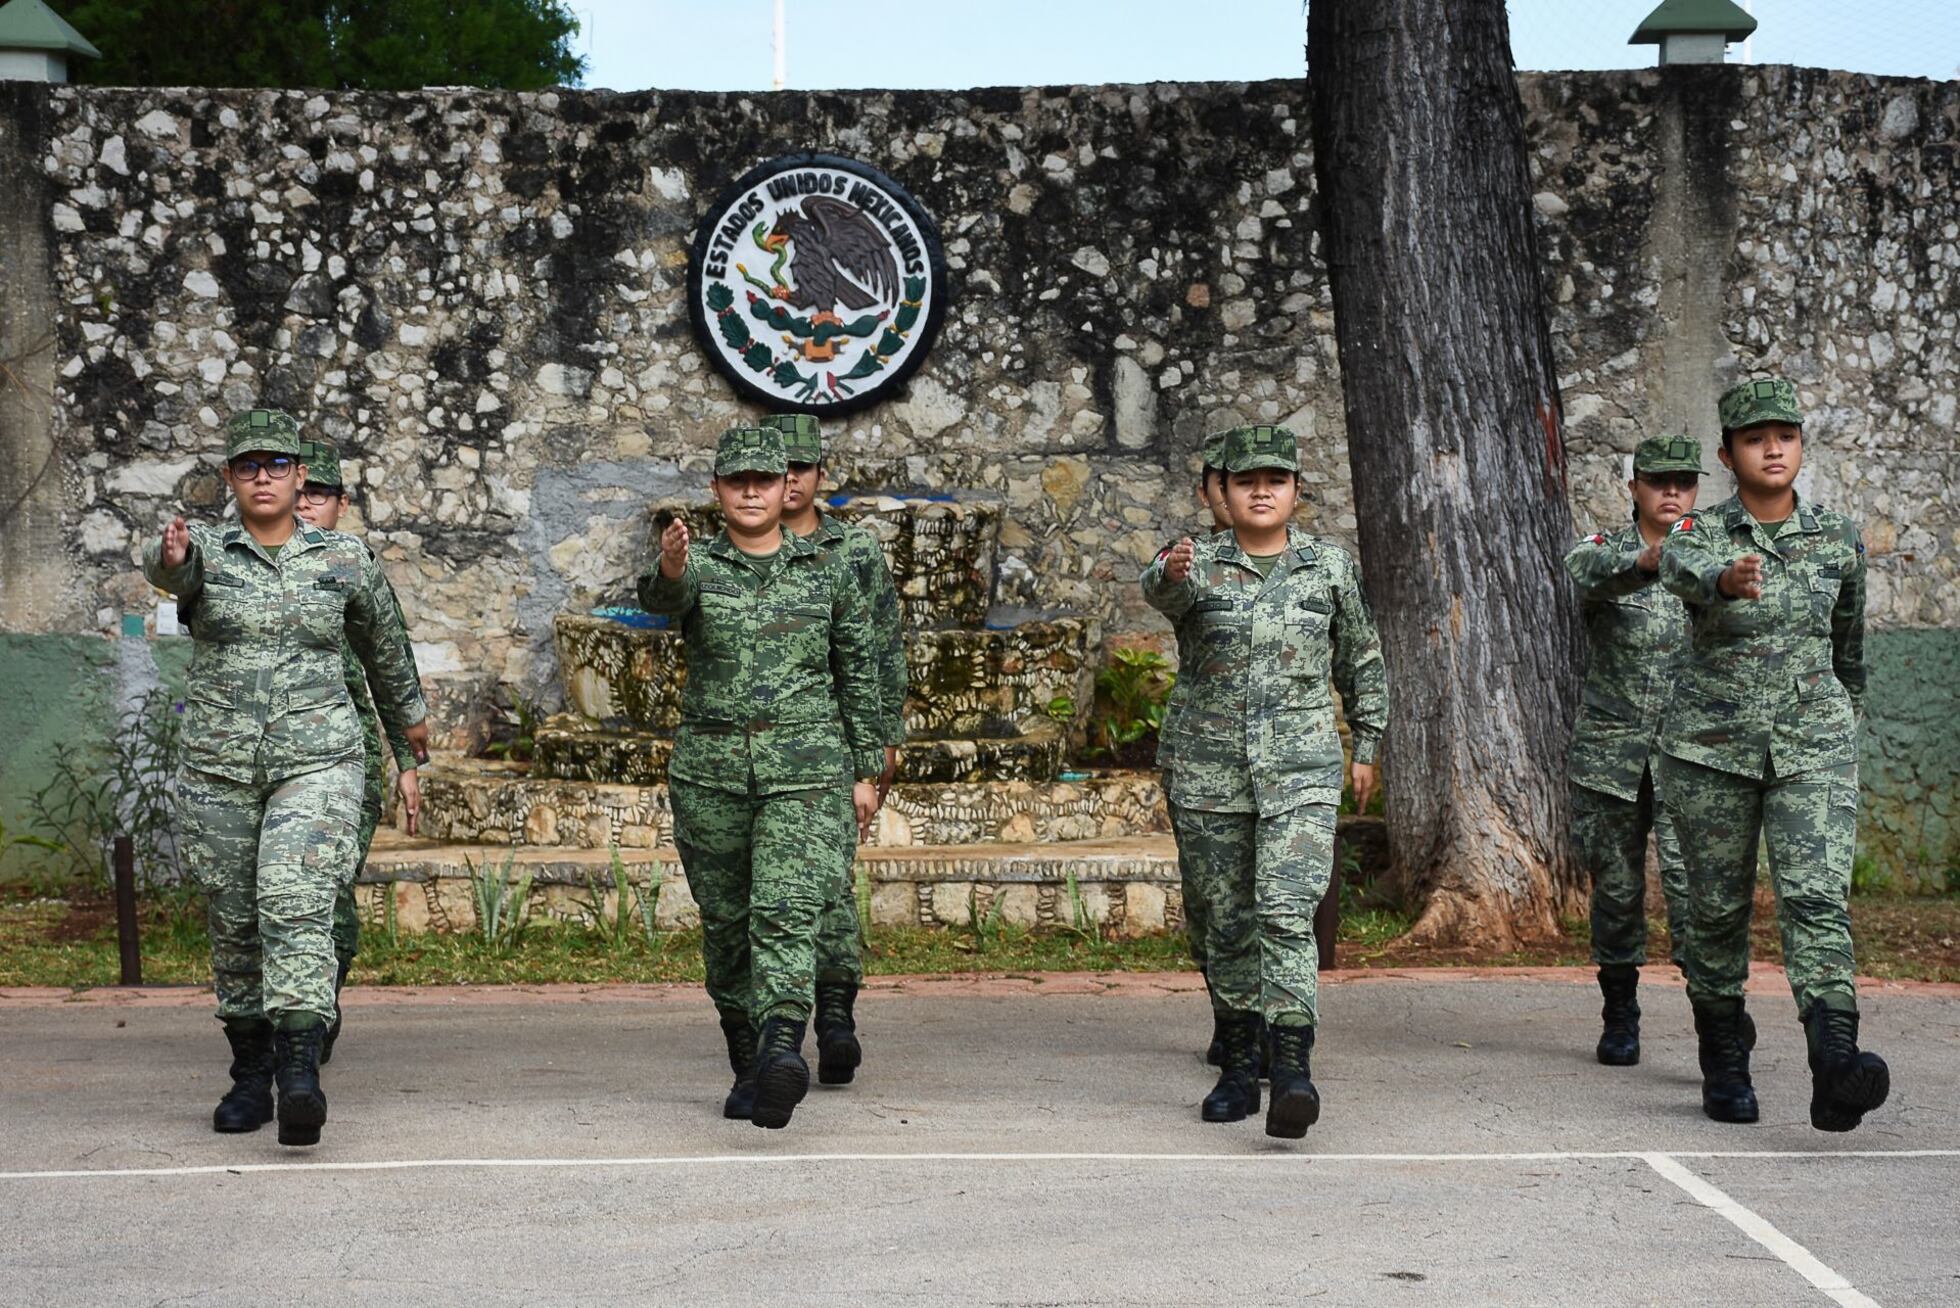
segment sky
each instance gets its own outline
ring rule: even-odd
[[[803,0],[785,0],[787,86],[795,90],[869,87],[928,88],[1181,80],[1248,80],[1299,76],[1303,69],[1304,20],[1300,0]],[[615,89],[768,90],[772,79],[772,0],[566,0],[583,24],[577,48],[590,58],[585,86]],[[1761,24],[1746,53],[1751,60],[1940,79],[1960,78],[1960,0],[1742,0]],[[1654,46],[1628,46],[1627,38],[1659,0],[1510,0],[1513,57],[1525,69],[1647,67],[1657,62]],[[1745,52],[1740,45],[1730,47],[1731,62],[1742,62]]]

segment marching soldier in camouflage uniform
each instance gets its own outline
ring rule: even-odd
[[[363,736],[364,788],[354,870],[357,877],[367,858],[383,809],[386,768],[382,747],[384,734],[373,706],[362,665],[350,646],[342,645],[347,690],[359,716]],[[307,471],[297,509],[302,520],[324,530],[333,531],[350,503],[336,447],[326,442],[302,438],[300,458]],[[330,1063],[345,1014],[338,1000],[359,947],[360,923],[351,877],[335,901],[333,935],[337,964],[335,987],[336,1014],[323,1039],[320,1064]],[[419,815],[420,798],[417,756],[399,732],[387,732],[387,743],[395,761],[408,834],[415,834]],[[397,595],[384,576],[382,582],[404,642],[402,657],[414,666]]]
[[[879,735],[885,750],[885,768],[878,781],[878,798],[881,805],[895,777],[898,747],[905,739],[904,710],[909,682],[902,637],[902,612],[897,591],[879,543],[870,532],[821,512],[815,500],[823,477],[824,452],[818,419],[808,414],[781,414],[764,419],[764,425],[783,433],[787,464],[782,528],[808,540],[822,555],[840,560],[866,596],[878,649]],[[863,1058],[854,1018],[854,1002],[862,981],[862,939],[852,877],[858,832],[847,823],[835,835],[845,850],[845,876],[826,898],[818,925],[814,1025],[819,1057],[818,1078],[822,1084],[848,1084]]]
[[[879,652],[863,590],[842,563],[781,526],[786,461],[782,434],[771,428],[735,427],[718,444],[713,485],[726,527],[710,542],[690,544],[685,523],[676,518],[662,533],[660,561],[639,578],[639,599],[647,611],[680,619],[689,669],[669,777],[677,847],[702,916],[708,990],[718,1009],[737,1079],[723,1112],[771,1129],[786,1126],[809,1084],[801,1047],[812,1006],[815,972],[814,937],[822,905],[849,872],[847,845],[836,833],[869,822],[877,807],[877,780],[885,765],[876,669]]]
[[[1264,1127],[1269,1135],[1297,1139],[1318,1119],[1320,1104],[1309,1066],[1317,1013],[1315,911],[1330,884],[1337,807],[1342,793],[1343,761],[1328,679],[1340,690],[1354,746],[1353,778],[1357,802],[1365,806],[1375,787],[1375,761],[1387,711],[1386,682],[1376,629],[1362,593],[1358,568],[1348,553],[1288,525],[1298,497],[1298,444],[1285,428],[1252,425],[1229,432],[1222,455],[1232,533],[1180,542],[1146,569],[1141,582],[1147,602],[1193,635],[1186,694],[1169,737],[1174,755],[1170,799],[1180,809],[1183,849],[1208,906],[1206,941],[1210,983],[1228,1018],[1221,1078],[1202,1106],[1206,1121],[1240,1121],[1259,1107],[1259,1022],[1270,1027],[1272,1096]]]
[[[1858,527],[1843,515],[1806,503],[1794,488],[1805,442],[1795,388],[1785,380],[1757,380],[1734,387],[1721,398],[1722,460],[1736,475],[1737,496],[1680,520],[1664,544],[1661,581],[1690,607],[1691,646],[1663,725],[1658,789],[1686,855],[1692,910],[1686,974],[1700,1044],[1704,1111],[1717,1120],[1753,1123],[1760,1113],[1750,1077],[1743,1003],[1759,839],[1767,845],[1787,973],[1806,1032],[1813,1089],[1810,1112],[1815,1129],[1848,1132],[1888,1097],[1890,1070],[1879,1055],[1860,1051],[1848,902],[1857,813],[1857,729],[1866,678],[1864,657],[1865,555]]]
[[[189,675],[178,802],[188,864],[207,897],[218,1010],[232,1049],[232,1087],[214,1111],[214,1127],[221,1132],[253,1131],[273,1116],[271,1084],[276,1078],[279,1141],[293,1146],[316,1143],[327,1112],[317,1075],[321,1041],[336,1012],[331,927],[335,897],[352,874],[361,806],[363,737],[346,685],[341,649],[351,647],[363,665],[381,720],[418,750],[426,749],[426,707],[377,563],[357,539],[300,523],[294,509],[304,472],[297,425],[284,413],[255,408],[227,423],[225,479],[237,499],[241,524],[221,529],[175,519],[145,554],[145,574],[153,584],[186,602],[195,648]]]
[[[1219,1007],[1208,977],[1205,937],[1206,911],[1202,886],[1192,877],[1192,865],[1184,853],[1179,810],[1175,804],[1167,804],[1173,835],[1179,850],[1179,872],[1185,929],[1190,953],[1205,981],[1212,1004],[1214,1025],[1206,1056],[1209,1065],[1222,1065],[1228,1012]],[[1170,741],[1183,701],[1188,695],[1187,683],[1198,651],[1196,634],[1183,621],[1172,623],[1178,650],[1178,669],[1165,710],[1156,758],[1166,796],[1170,795],[1174,753]],[[1201,510],[1209,516],[1212,536],[1231,530],[1226,510],[1221,459],[1226,433],[1220,431],[1207,437],[1203,446],[1203,459],[1196,495]]]
[[[1700,443],[1684,435],[1644,439],[1635,451],[1629,489],[1635,505],[1633,522],[1617,531],[1592,535],[1569,550],[1564,565],[1579,588],[1591,654],[1571,756],[1573,840],[1577,854],[1591,876],[1591,945],[1604,1002],[1596,1057],[1603,1064],[1625,1066],[1639,1063],[1638,967],[1646,962],[1645,857],[1650,829],[1656,840],[1674,960],[1679,965],[1686,937],[1687,888],[1677,843],[1664,813],[1657,813],[1650,765],[1662,714],[1672,694],[1677,664],[1686,647],[1686,610],[1679,600],[1657,584],[1662,541],[1675,522],[1694,505],[1700,478]]]

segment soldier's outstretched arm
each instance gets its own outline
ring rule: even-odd
[[[377,713],[392,738],[398,732],[411,742],[417,734],[409,730],[426,720],[427,708],[419,683],[419,674],[400,613],[376,558],[363,547],[364,563],[361,581],[351,594],[346,612],[345,638],[365,670]]]
[[[1866,553],[1860,532],[1854,524],[1847,524],[1847,531],[1853,550],[1853,562],[1847,569],[1840,586],[1838,598],[1832,609],[1832,640],[1834,673],[1850,694],[1855,712],[1862,718],[1863,698],[1867,680],[1867,669],[1864,652],[1866,596]]]
[[[1174,621],[1190,609],[1197,599],[1200,588],[1196,580],[1195,543],[1187,537],[1165,548],[1141,574],[1140,583],[1145,599],[1152,607]]]
[[[1595,534],[1577,543],[1565,556],[1564,566],[1577,585],[1582,601],[1607,600],[1633,593],[1654,582],[1659,574],[1641,570],[1638,562],[1643,552],[1641,548],[1622,549],[1615,546],[1610,538],[1602,534]]]
[[[144,549],[143,568],[146,579],[154,586],[182,600],[190,599],[202,588],[203,554],[198,531],[190,527],[182,517],[176,517]]]
[[[852,758],[854,779],[874,783],[884,770],[885,757],[877,667],[879,651],[867,599],[851,573],[841,568],[833,592],[830,631],[832,665],[845,734]]]
[[[1718,547],[1713,528],[1691,515],[1680,520],[1663,540],[1660,579],[1665,589],[1692,605],[1712,607],[1728,600],[1721,588],[1721,578],[1732,562]]]
[[[1355,763],[1371,765],[1376,762],[1388,714],[1389,694],[1379,632],[1364,594],[1358,567],[1349,559],[1334,591],[1332,674],[1351,733]]]
[[[698,570],[685,522],[677,516],[662,532],[660,557],[638,578],[637,595],[641,607],[650,613],[673,618],[683,616],[695,606],[699,597]]]

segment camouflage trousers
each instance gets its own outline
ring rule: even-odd
[[[1655,798],[1652,769],[1643,778],[1638,800],[1630,801],[1579,785],[1572,788],[1572,836],[1575,852],[1591,878],[1590,916],[1593,960],[1600,965],[1644,964],[1647,960],[1646,853],[1649,831],[1654,835],[1670,936],[1670,959],[1677,967],[1684,967],[1689,898],[1685,866],[1671,820]]]
[[[1741,997],[1750,959],[1749,925],[1754,901],[1759,841],[1766,843],[1787,975],[1800,1012],[1826,993],[1846,1000],[1855,994],[1848,900],[1856,827],[1857,795],[1855,763],[1782,777],[1751,778],[1665,756],[1656,777],[1661,800],[1673,822],[1685,857],[1691,908],[1686,970],[1690,999]]]
[[[214,981],[220,1017],[269,1017],[278,1025],[304,1024],[316,1016],[330,1022],[335,1014],[335,959],[331,930],[335,897],[352,875],[361,797],[361,762],[352,759],[275,783],[242,783],[186,768],[178,776],[178,804],[187,866],[207,897]]]
[[[1336,818],[1334,805],[1307,803],[1275,815],[1179,810],[1179,846],[1205,906],[1207,974],[1216,1007],[1229,1011],[1258,1012],[1274,1025],[1314,1025],[1317,1020],[1317,949],[1313,917],[1331,882]]]
[[[825,905],[849,875],[852,818],[849,791],[839,786],[768,795],[746,794],[670,779],[676,843],[692,893],[700,908],[708,993],[722,1016],[745,1017],[758,1026],[773,1016],[807,1022],[813,1005],[818,921]]]
[[[862,927],[857,908],[854,872],[857,834],[854,809],[846,800],[846,816],[841,832],[831,833],[840,839],[843,852],[843,875],[826,897],[819,916],[815,943],[816,981],[823,983],[860,984],[863,976]]]
[[[1186,811],[1171,803],[1168,807],[1173,836],[1178,852],[1178,865],[1185,932],[1191,957],[1201,972],[1207,971],[1207,947],[1206,934],[1208,922],[1207,902],[1203,882],[1194,875],[1194,863],[1187,852]],[[1165,791],[1169,789],[1168,773],[1165,774]]]
[[[357,849],[348,881],[335,900],[332,933],[336,959],[343,964],[352,960],[359,951],[360,923],[354,892],[354,880],[365,863],[382,815],[386,770],[379,731],[371,719],[364,717],[364,776]]]

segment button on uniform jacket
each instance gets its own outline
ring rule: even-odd
[[[275,782],[363,755],[363,731],[347,684],[343,640],[363,664],[380,719],[393,734],[422,721],[427,711],[399,613],[373,554],[356,537],[298,523],[276,558],[266,553],[243,527],[191,524],[188,557],[177,569],[163,567],[160,540],[147,546],[144,564],[146,578],[184,603],[195,646],[188,678],[183,738],[185,766],[242,783]]]
[[[1687,603],[1690,613],[1690,649],[1661,732],[1664,752],[1701,765],[1759,779],[1771,768],[1778,777],[1856,763],[1856,723],[1867,678],[1864,657],[1865,555],[1856,524],[1843,515],[1798,501],[1791,517],[1772,535],[1734,498],[1683,518],[1663,544],[1662,583]],[[1727,567],[1749,553],[1764,559],[1763,596],[1757,600],[1724,598],[1717,581]]]
[[[690,544],[686,569],[678,579],[667,579],[656,564],[638,579],[641,607],[681,621],[688,668],[670,776],[734,792],[778,793],[876,779],[884,764],[877,671],[879,651],[863,591],[843,563],[788,531],[776,558],[761,565],[745,556],[723,531],[709,542]]]
[[[1646,547],[1636,526],[1608,534],[1597,534],[1578,543],[1566,554],[1565,569],[1577,584],[1590,648],[1582,701],[1571,753],[1572,781],[1583,787],[1636,803],[1687,646],[1687,610],[1680,599],[1660,585],[1658,573],[1641,572],[1636,561]]]
[[[1264,579],[1229,532],[1196,542],[1192,572],[1182,584],[1168,581],[1161,554],[1141,578],[1145,598],[1194,643],[1189,658],[1179,651],[1185,694],[1166,729],[1175,764],[1170,774],[1172,802],[1196,810],[1275,814],[1305,803],[1338,803],[1343,787],[1343,761],[1329,681],[1339,690],[1352,738],[1355,762],[1374,763],[1387,716],[1387,686],[1379,639],[1351,555],[1296,529],[1289,529],[1287,547]]]

